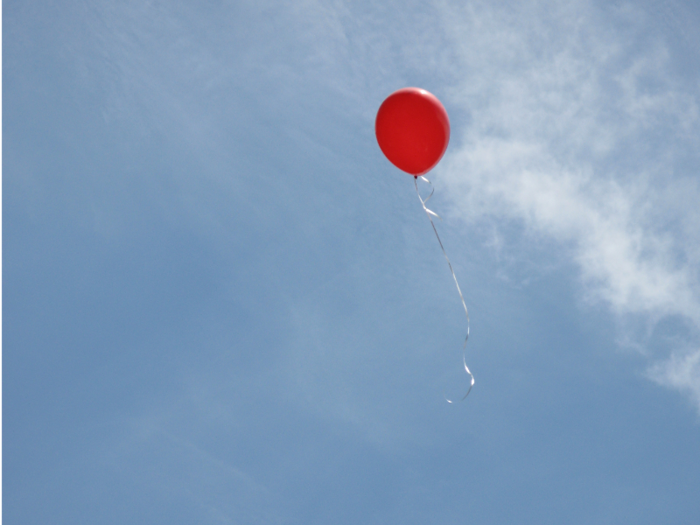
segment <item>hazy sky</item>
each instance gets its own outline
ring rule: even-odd
[[[517,524],[700,523],[700,5],[694,1],[384,1],[20,2],[3,2],[3,518],[7,524],[359,524]],[[410,179],[385,160],[374,139],[374,116],[385,96],[404,86],[420,86],[439,96],[451,117],[452,139],[444,159],[429,176],[437,190],[429,205],[444,218],[437,225],[470,309],[472,329],[466,356],[477,382],[466,402],[448,405],[443,394],[466,389],[467,377],[460,369],[466,324],[457,291]]]

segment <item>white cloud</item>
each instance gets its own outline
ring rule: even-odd
[[[367,92],[381,97],[398,81],[396,63],[404,64],[410,77],[453,80],[446,102],[468,113],[467,126],[454,130],[453,145],[442,166],[459,214],[470,222],[489,217],[521,222],[531,236],[557,241],[580,269],[585,300],[605,303],[622,319],[642,316],[650,326],[665,316],[681,316],[700,331],[700,286],[697,269],[700,262],[700,189],[694,179],[700,159],[700,81],[675,66],[679,52],[654,23],[654,18],[638,7],[534,0],[520,5],[474,2],[438,2],[437,15],[431,10],[385,22],[381,15],[357,17],[349,4],[308,1],[280,14],[304,20],[303,45],[287,51],[271,44],[234,56],[208,50],[232,47],[191,34],[183,41],[189,58],[182,63],[198,63],[196,79],[213,90],[238,83],[220,64],[232,61],[250,74],[263,62],[270,70],[257,80],[272,79],[276,104],[284,104],[292,97],[285,90],[296,90],[309,81],[331,85],[348,100],[373,113]],[[154,106],[168,108],[167,114],[187,122],[188,141],[204,144],[215,134],[206,130],[217,125],[200,116],[199,103],[185,103],[176,88],[161,89],[161,79],[185,76],[180,62],[168,56],[158,57],[168,75],[142,67],[142,56],[168,47],[139,45],[130,38],[130,20],[151,20],[129,12],[105,34],[123,44],[114,60],[121,78],[138,79],[140,93],[153,93]],[[669,361],[653,355],[648,373],[659,383],[688,392],[698,389],[697,354],[669,351]],[[497,231],[494,238],[507,250],[507,237]],[[441,17],[444,33],[432,26]]]
[[[674,388],[688,395],[695,404],[700,408],[700,350],[685,352],[676,352],[668,359],[662,362],[657,363],[650,367],[648,374],[651,379],[662,385]]]
[[[653,19],[632,6],[598,8],[589,3],[534,2],[520,8],[492,8],[493,4],[473,4],[469,7],[443,7],[445,24],[454,42],[461,78],[456,78],[451,101],[465,109],[470,117],[467,128],[457,130],[458,141],[444,165],[457,213],[470,222],[488,217],[522,222],[530,234],[560,242],[580,270],[585,298],[591,301],[606,303],[618,317],[641,316],[651,325],[666,316],[679,316],[700,330],[700,285],[698,281],[700,221],[697,210],[700,192],[691,178],[696,175],[700,136],[698,79],[681,78],[672,67],[673,50],[653,26]],[[648,374],[656,382],[688,393],[700,410],[700,351],[680,353],[668,348],[671,358],[653,355]]]

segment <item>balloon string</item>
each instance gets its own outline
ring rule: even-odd
[[[462,397],[462,401],[468,396],[474,386],[475,380],[466,363],[466,345],[469,337],[470,325],[469,313],[462,293],[454,271],[440,238],[432,218],[434,216],[440,219],[439,215],[426,207],[426,203],[432,197],[434,190],[431,182],[425,176],[420,176],[421,179],[429,184],[431,188],[431,193],[425,200],[421,197],[417,183],[418,175],[414,179],[415,189],[422,206],[427,215],[450,270],[458,292],[464,309],[467,321],[467,333],[463,345],[463,365],[466,372],[470,378],[470,385],[466,394]],[[454,402],[446,397],[448,404]]]

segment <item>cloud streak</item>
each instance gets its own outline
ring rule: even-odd
[[[650,328],[642,338],[621,334],[650,356],[649,377],[661,384],[689,393],[700,409],[700,384],[697,367],[700,325],[700,286],[697,269],[700,262],[700,215],[696,210],[700,189],[694,179],[700,148],[700,102],[697,95],[698,74],[680,74],[675,64],[682,44],[692,48],[692,42],[671,40],[668,18],[657,26],[653,16],[639,7],[536,1],[517,8],[486,2],[439,2],[413,18],[406,16],[386,27],[369,17],[358,21],[347,5],[310,3],[285,13],[308,23],[303,47],[286,51],[269,46],[234,56],[210,49],[227,49],[229,43],[212,37],[199,39],[201,27],[179,38],[181,62],[164,53],[153,37],[135,41],[131,29],[133,20],[145,25],[138,34],[151,35],[154,31],[138,6],[117,17],[109,11],[97,19],[113,53],[108,56],[117,77],[105,113],[106,120],[118,118],[122,106],[138,91],[142,104],[166,115],[166,121],[181,120],[185,141],[213,152],[221,121],[207,116],[208,103],[190,100],[175,88],[161,89],[164,78],[196,78],[198,99],[206,101],[224,89],[243,86],[221,63],[234,63],[253,75],[240,75],[256,86],[265,86],[265,79],[293,91],[308,81],[326,83],[351,107],[369,91],[381,98],[400,77],[437,78],[440,84],[452,84],[445,101],[469,115],[442,167],[458,215],[470,222],[494,219],[524,224],[529,238],[554,240],[580,269],[583,297],[591,304],[606,304],[624,327],[630,318]],[[667,317],[680,317],[690,328],[691,338],[666,353],[652,352],[643,344],[657,322]],[[176,35],[179,17],[163,15]],[[143,62],[143,55],[162,67],[152,72]],[[374,111],[374,105],[362,101],[359,112]],[[400,43],[389,47],[386,32]],[[278,91],[272,100],[288,100]],[[198,67],[185,75],[187,63]],[[404,64],[404,71],[397,71],[394,63]],[[284,66],[291,59],[297,68]],[[258,63],[268,64],[262,73]]]
[[[590,304],[605,303],[621,322],[632,317],[651,327],[643,337],[634,337],[650,358],[647,375],[658,383],[686,393],[700,410],[700,352],[696,335],[700,329],[700,285],[698,278],[700,218],[695,210],[700,194],[692,178],[697,172],[697,153],[700,149],[700,101],[697,96],[698,77],[679,75],[673,68],[674,53],[678,53],[655,27],[653,19],[642,10],[625,5],[599,8],[587,2],[563,5],[553,2],[540,2],[521,12],[476,4],[466,8],[443,6],[444,23],[453,40],[461,78],[456,79],[451,99],[471,116],[457,147],[446,161],[447,178],[457,214],[470,222],[496,219],[523,224],[529,237],[556,241],[580,270],[583,295]],[[688,340],[664,352],[652,352],[646,344],[657,322],[668,317],[680,318],[689,328]]]

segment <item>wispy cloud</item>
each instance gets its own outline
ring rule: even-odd
[[[597,5],[585,0],[564,3],[541,0],[517,6],[487,2],[440,2],[388,20],[381,8],[358,17],[350,4],[309,2],[285,7],[262,33],[249,35],[258,46],[233,45],[238,33],[209,31],[202,25],[183,31],[188,12],[144,12],[136,5],[116,14],[108,9],[94,22],[111,53],[106,55],[113,75],[104,118],[119,119],[122,106],[135,97],[169,127],[185,130],[187,142],[210,152],[225,150],[216,138],[227,119],[215,117],[207,101],[217,108],[227,91],[272,90],[273,112],[310,84],[326,86],[351,112],[373,117],[374,103],[400,82],[424,78],[452,86],[446,102],[467,112],[466,126],[455,130],[453,146],[443,166],[457,212],[467,221],[495,218],[522,223],[530,236],[554,240],[580,269],[583,299],[608,305],[623,325],[632,317],[649,327],[668,316],[683,318],[692,332],[700,332],[700,286],[697,269],[700,262],[700,188],[695,178],[700,160],[700,74],[679,69],[677,55],[692,48],[692,33],[673,40],[669,26],[674,20],[632,5]],[[691,338],[660,355],[645,349],[651,360],[648,373],[657,382],[692,394],[700,409],[697,365],[700,341]],[[279,21],[291,16],[303,30],[297,47],[283,48],[268,42],[268,35],[287,26]],[[247,109],[227,100],[229,120]],[[147,21],[156,19],[167,20],[165,36]],[[177,53],[162,51],[174,48],[144,34],[179,45]],[[132,27],[143,23],[138,40]],[[195,97],[177,90],[188,85]],[[641,339],[620,336],[644,347]],[[227,19],[237,20],[235,10],[227,13]]]
[[[556,240],[579,267],[586,300],[605,303],[621,319],[641,316],[650,327],[666,316],[682,317],[694,333],[700,330],[700,285],[698,278],[700,235],[700,218],[696,210],[700,192],[692,178],[697,174],[700,128],[698,78],[678,75],[673,66],[674,49],[655,27],[653,19],[635,6],[596,7],[587,2],[568,3],[540,2],[521,10],[478,3],[466,8],[444,7],[445,24],[453,39],[461,78],[456,78],[451,100],[470,113],[469,125],[459,131],[461,141],[447,160],[447,176],[457,212],[468,221],[496,218],[523,223],[529,235]],[[691,339],[659,356],[650,352],[649,376],[656,382],[689,394],[700,410],[700,352],[697,339]]]
[[[240,520],[250,523],[279,523],[269,490],[257,482],[239,468],[203,449],[193,441],[168,431],[166,427],[174,421],[164,421],[162,417],[147,416],[137,420],[121,422],[125,431],[118,433],[108,449],[97,461],[102,462],[113,473],[140,485],[145,489],[175,500],[186,500],[198,508],[204,516],[218,523],[234,523]]]

